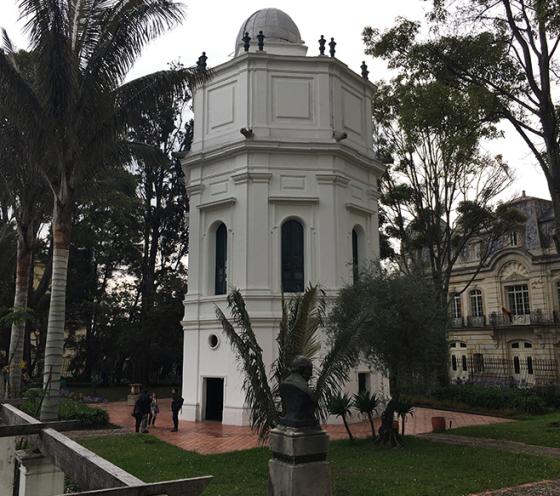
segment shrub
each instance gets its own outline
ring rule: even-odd
[[[458,408],[476,408],[495,411],[506,411],[533,414],[542,414],[549,410],[558,408],[560,401],[557,387],[524,389],[520,388],[508,388],[493,386],[486,386],[471,384],[455,384],[435,388],[428,396],[443,406]],[[417,401],[417,397],[413,393],[412,397]]]
[[[84,428],[97,428],[109,425],[109,417],[106,411],[100,408],[93,408],[75,399],[68,398],[64,398],[59,407],[59,420],[79,420]],[[39,389],[30,389],[24,393],[24,401],[21,407],[22,410],[30,415],[34,416],[38,415],[40,399],[42,391]]]

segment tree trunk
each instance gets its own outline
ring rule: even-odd
[[[33,225],[20,227],[17,244],[16,279],[15,286],[14,311],[26,311],[28,304],[28,298],[29,282],[32,265],[32,251]],[[21,388],[22,366],[26,325],[26,319],[19,318],[12,323],[8,364],[9,368],[9,396],[13,398],[19,397],[21,393]],[[31,243],[28,241],[31,235]]]
[[[369,412],[367,413],[371,428],[372,434],[372,438],[374,438],[374,440],[376,436],[375,431],[374,421],[371,412]]]
[[[402,424],[401,430],[401,434],[403,437],[405,433],[405,429],[406,415],[402,415],[404,416],[401,416]]]
[[[350,440],[354,442],[354,438],[351,432],[348,424],[346,419],[346,415],[342,415],[342,419],[347,432]]]
[[[71,202],[69,197],[55,199],[55,204],[53,216],[53,260],[51,293],[48,322],[43,375],[43,387],[45,391],[45,396],[42,404],[40,417],[42,421],[56,420],[58,416],[58,408],[60,401],[60,381],[64,343],[66,292],[71,224]]]

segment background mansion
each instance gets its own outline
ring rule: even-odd
[[[522,196],[511,202],[528,217],[524,225],[510,233],[475,276],[479,263],[480,250],[476,241],[472,241],[456,265],[450,283],[450,314],[448,334],[450,350],[450,375],[453,382],[466,381],[524,386],[552,384],[559,378],[558,366],[560,346],[560,256],[556,250],[551,236],[554,218],[551,201],[526,196],[524,191]],[[466,291],[462,290],[474,275],[474,279]]]

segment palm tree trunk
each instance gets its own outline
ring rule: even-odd
[[[60,381],[64,343],[65,317],[67,274],[71,226],[71,202],[69,198],[56,198],[53,216],[53,257],[51,293],[48,322],[43,375],[43,387],[46,389],[40,416],[42,421],[56,420],[58,416],[58,408],[60,400]]]
[[[32,244],[29,243],[29,233],[33,237],[33,226],[25,226],[23,229],[29,232],[19,232],[17,244],[16,279],[15,286],[14,309],[15,311],[27,309],[28,304],[28,298],[29,282],[32,264]],[[21,393],[21,380],[22,372],[21,364],[23,360],[23,356],[25,336],[26,320],[19,318],[12,323],[9,354],[9,396],[13,398],[19,397]]]
[[[346,419],[346,415],[342,415],[343,422],[347,432],[350,440],[354,442],[354,438],[350,430]]]
[[[375,430],[374,421],[371,412],[369,412],[367,413],[371,428],[372,433],[372,437],[374,438],[376,437]]]

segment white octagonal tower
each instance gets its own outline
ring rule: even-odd
[[[226,294],[234,286],[242,291],[268,367],[276,357],[275,341],[281,309],[281,293],[297,292],[310,283],[319,283],[329,296],[334,296],[341,287],[353,279],[353,266],[379,257],[377,181],[384,169],[372,152],[371,96],[375,87],[332,56],[309,56],[297,27],[288,15],[274,8],[257,11],[240,27],[233,59],[213,69],[213,80],[194,91],[194,139],[191,150],[183,162],[190,201],[190,241],[188,291],[185,299],[183,389],[183,420],[221,420],[224,424],[244,425],[249,422],[242,389],[242,370],[215,316],[215,305],[227,309]],[[354,393],[359,387],[383,388],[384,380],[365,366],[357,368],[347,390]],[[263,50],[258,50],[257,35],[261,30],[265,37]],[[252,39],[247,52],[241,39],[247,31]]]

